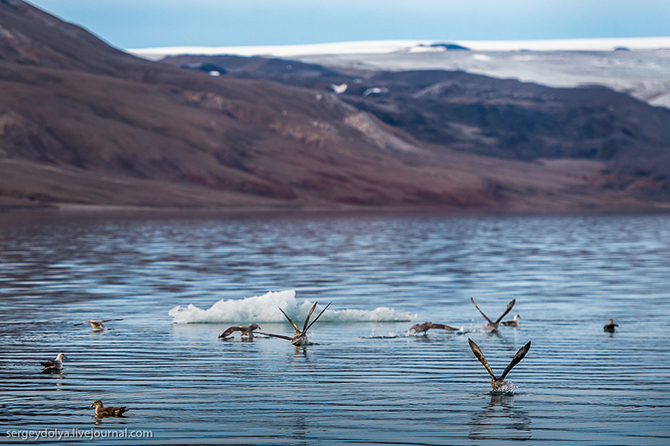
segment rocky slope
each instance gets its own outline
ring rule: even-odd
[[[516,133],[529,133],[530,143],[510,143],[517,136],[502,132],[505,120],[532,117],[563,105],[550,98],[560,94],[538,86],[528,86],[552,106],[540,108],[535,97],[509,100],[510,91],[498,92],[497,81],[477,76],[479,84],[454,98],[444,73],[435,74],[439,80],[415,88],[414,74],[363,73],[336,73],[315,65],[308,68],[318,74],[293,77],[284,71],[298,72],[285,61],[259,61],[268,74],[261,75],[242,60],[236,61],[242,69],[221,66],[222,76],[142,60],[112,48],[75,25],[67,24],[19,0],[0,0],[0,207],[61,207],[65,205],[244,208],[255,207],[432,207],[461,212],[533,212],[639,210],[663,209],[666,202],[666,179],[655,170],[667,152],[663,145],[665,117],[648,113],[638,128],[616,116],[611,126],[635,141],[650,161],[647,171],[627,163],[617,145],[613,155],[599,144],[614,137],[607,130],[610,103],[591,120],[587,106],[572,120],[580,125],[564,128],[561,120],[541,136],[533,136],[528,126]],[[551,154],[552,141],[533,152],[536,142],[549,138],[573,142],[564,153]],[[571,134],[580,126],[592,126],[591,144],[585,154],[580,134]],[[335,95],[330,83],[350,81],[349,94]],[[637,114],[636,104],[625,97],[613,105]],[[457,108],[443,109],[443,97],[451,97]],[[657,134],[647,132],[646,124],[658,119]],[[497,123],[486,131],[481,120]],[[575,97],[586,94],[582,90],[568,93]],[[362,93],[376,87],[380,92]]]
[[[325,92],[338,91],[342,100],[394,127],[406,131],[418,140],[473,154],[528,161],[543,159],[588,159],[606,161],[611,172],[638,177],[654,182],[665,193],[670,193],[669,183],[665,181],[670,169],[670,109],[651,106],[628,95],[597,86],[577,88],[551,88],[531,83],[498,79],[455,71],[426,70],[404,71],[378,71],[341,69],[299,62],[257,57],[247,58],[232,56],[175,56],[164,59],[162,63],[193,69],[218,69],[231,77],[269,79],[289,85],[299,85]]]

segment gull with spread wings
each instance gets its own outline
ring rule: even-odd
[[[258,325],[254,323],[247,326],[232,326],[225,330],[218,338],[225,338],[229,336],[234,332],[239,331],[243,337],[247,337],[249,339],[253,339],[253,331],[262,328]]]
[[[458,329],[447,325],[443,324],[428,322],[423,323],[414,325],[407,330],[408,332],[413,330],[417,333],[425,333],[431,329],[441,329],[449,331],[458,331]]]
[[[117,321],[122,320],[124,319],[119,319],[109,318],[111,319],[93,320],[89,320],[88,322],[94,330],[98,331],[103,330],[106,328],[103,324],[103,323],[113,321]]]
[[[504,312],[495,322],[491,320],[488,316],[486,316],[483,312],[478,306],[473,298],[471,296],[471,300],[474,305],[482,315],[486,319],[488,323],[484,327],[485,329],[492,330],[497,330],[499,327],[501,321],[512,309],[516,301],[515,299],[510,302],[507,306],[506,310]]]
[[[496,390],[503,386],[505,378],[515,365],[519,363],[525,356],[529,350],[531,345],[530,341],[525,345],[519,349],[510,363],[499,377],[496,377],[480,349],[475,342],[468,338],[469,345],[475,355],[487,370],[491,377],[491,385],[494,390]]]
[[[309,323],[310,318],[314,311],[318,303],[319,302],[315,302],[307,316],[302,330],[300,330],[293,320],[285,313],[283,309],[279,308],[284,315],[296,331],[296,333],[293,337],[282,335],[258,332],[257,334],[289,340],[292,345],[300,346],[305,344],[308,342],[307,333],[310,327],[317,321],[332,302],[326,305],[311,323]]]

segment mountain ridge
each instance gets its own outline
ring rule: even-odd
[[[643,211],[667,209],[665,197],[649,199],[648,191],[664,188],[624,172],[607,172],[611,167],[606,160],[573,159],[564,164],[556,161],[503,159],[455,150],[449,143],[430,141],[382,117],[378,102],[362,105],[319,87],[252,76],[217,76],[143,60],[116,50],[77,26],[66,23],[19,0],[0,2],[0,173],[0,208],[59,208],[111,206],[157,208],[184,208],[267,209],[434,208],[452,212],[514,212]]]

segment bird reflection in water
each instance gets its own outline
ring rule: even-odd
[[[100,428],[105,422],[112,423],[116,426],[120,425],[125,424],[128,417],[124,415],[124,416],[100,418],[93,416],[94,421],[93,424],[98,428]]]
[[[307,437],[308,429],[307,424],[304,417],[299,416],[295,418],[292,424],[292,429],[293,435],[291,439],[293,445],[300,446],[305,446],[309,444]]]
[[[308,358],[307,349],[304,345],[302,346],[295,346],[295,351],[294,355],[295,357],[299,357],[301,356],[305,358],[307,360]]]
[[[484,405],[482,410],[474,414],[470,422],[469,439],[472,441],[484,441],[493,440],[497,441],[512,440],[516,442],[527,441],[532,440],[532,432],[531,427],[532,421],[527,412],[514,406],[514,396],[509,394],[490,394],[490,400]]]
[[[62,391],[62,380],[63,378],[62,369],[45,369],[41,371],[42,376],[43,375],[49,375],[56,379],[56,391]]]

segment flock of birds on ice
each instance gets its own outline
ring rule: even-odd
[[[257,331],[262,327],[255,323],[245,326],[231,326],[222,333],[218,338],[226,338],[239,331],[241,336],[252,340],[255,333],[261,335],[288,340],[292,345],[301,346],[308,343],[307,331],[312,327],[331,304],[329,302],[310,323],[310,319],[319,302],[315,302],[311,308],[306,318],[302,329],[285,313],[283,309],[279,308],[282,313],[295,330],[295,336],[288,336]],[[530,341],[519,349],[508,365],[500,376],[496,376],[479,347],[475,342],[468,338],[469,345],[476,358],[481,362],[488,372],[491,378],[491,387],[495,390],[501,389],[505,384],[505,378],[509,373],[527,354],[531,346]],[[495,321],[491,320],[479,307],[473,298],[471,298],[472,303],[487,321],[483,328],[492,331],[497,330],[501,324],[506,326],[519,327],[519,317],[517,313],[511,321],[501,321],[512,309],[516,303],[515,299],[510,302],[500,317]],[[121,416],[129,410],[126,406],[120,407],[104,407],[101,400],[96,400],[90,407],[95,409],[96,418],[115,416]],[[425,333],[431,329],[438,329],[450,331],[458,331],[459,329],[443,324],[429,322],[425,322],[411,326],[406,332]],[[63,353],[59,353],[55,359],[49,359],[41,363],[45,371],[54,370],[61,370],[63,366],[62,360],[68,357]],[[105,329],[104,323],[120,319],[105,319],[101,320],[90,320],[89,323],[95,331],[101,331]],[[618,325],[610,318],[608,322],[603,328],[605,332],[613,333]]]

